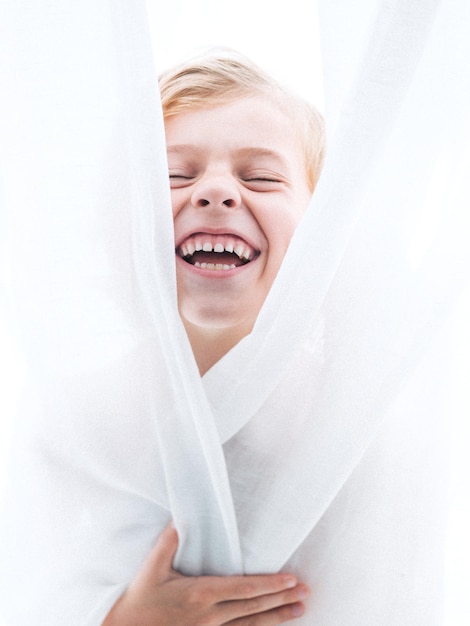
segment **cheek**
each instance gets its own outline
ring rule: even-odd
[[[173,218],[175,218],[179,212],[178,203],[177,198],[176,198],[174,193],[172,191],[171,196],[171,202]]]
[[[180,189],[172,189],[170,195],[172,210],[173,218],[175,218],[181,211],[187,202],[188,193],[184,193],[184,190]]]
[[[284,211],[271,219],[270,232],[268,238],[272,245],[281,250],[286,250],[299,222],[302,216],[302,213],[296,214]]]
[[[277,273],[286,253],[293,235],[306,209],[302,208],[297,211],[279,211],[271,215],[271,219],[266,224],[265,234],[268,241],[269,251],[269,263],[273,271]]]

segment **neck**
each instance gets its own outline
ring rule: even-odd
[[[183,321],[201,377],[218,361],[227,353],[245,336],[251,332],[252,326],[241,326],[226,328],[208,328],[195,325],[183,319]]]

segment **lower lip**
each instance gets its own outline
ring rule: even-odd
[[[252,266],[256,264],[257,257],[248,263],[228,270],[216,270],[201,268],[186,262],[177,253],[176,257],[178,265],[193,274],[193,275],[205,278],[218,279],[216,280],[233,278],[240,275],[246,271]]]

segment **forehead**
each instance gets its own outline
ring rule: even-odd
[[[221,105],[204,108],[199,108],[170,117],[165,121],[168,155],[179,155],[200,151],[202,155],[214,152],[238,151],[245,155],[269,157],[269,152],[289,161],[303,160],[303,149],[299,134],[290,116],[275,100],[262,96],[254,96],[240,99]]]

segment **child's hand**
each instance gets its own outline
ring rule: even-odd
[[[177,531],[170,525],[162,533],[149,556],[128,589],[115,605],[103,623],[103,626],[220,626],[227,624],[231,626],[273,626],[296,618],[303,614],[304,608],[301,601],[307,597],[309,590],[304,584],[298,584],[295,578],[286,574],[219,577],[210,576],[188,577],[181,575],[171,567],[178,545]]]

